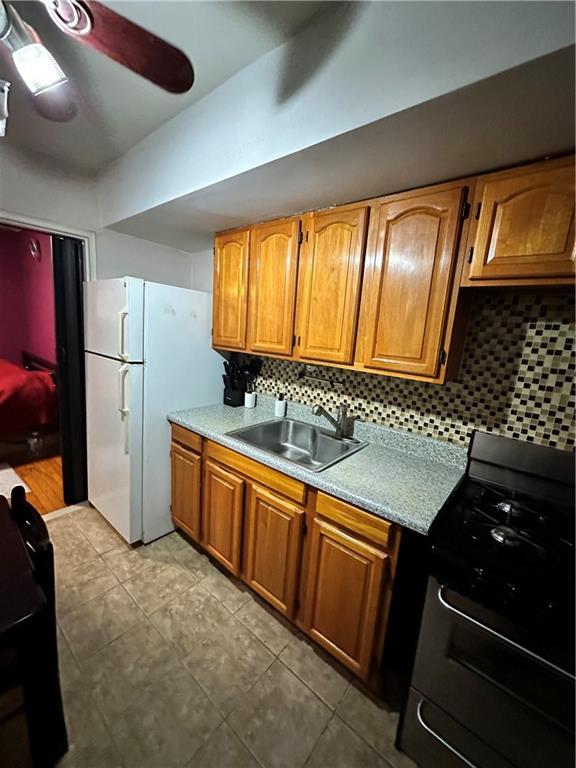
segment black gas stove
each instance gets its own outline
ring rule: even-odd
[[[431,555],[430,575],[411,688],[399,740],[402,748],[424,766],[459,766],[536,768],[544,764],[568,768],[573,759],[574,643],[574,459],[572,453],[482,433],[473,434],[466,473],[432,526],[429,536]]]

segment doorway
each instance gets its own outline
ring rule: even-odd
[[[82,298],[83,258],[81,241],[19,226],[0,224],[0,494],[8,496],[13,485],[24,484],[28,500],[43,514],[86,499],[86,473],[84,395]]]

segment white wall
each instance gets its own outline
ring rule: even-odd
[[[0,204],[0,211],[32,218],[54,225],[61,226],[65,231],[67,227],[84,230],[94,230],[99,228],[100,222],[98,211],[95,178],[71,172],[44,156],[19,149],[0,140]]]
[[[297,36],[249,65],[215,90],[148,136],[102,173],[99,184],[99,197],[104,227],[137,214],[383,118],[415,106],[574,43],[574,9],[571,3],[543,2],[417,2],[349,3],[342,9],[324,14]]]
[[[197,290],[213,292],[213,250],[209,250],[201,251],[190,254],[191,258],[191,287]]]
[[[192,254],[137,238],[107,230],[101,230],[96,237],[96,277],[100,279],[116,277],[133,276],[156,282],[188,288],[192,286],[193,267]]]

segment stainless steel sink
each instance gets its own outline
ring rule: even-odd
[[[228,432],[227,434],[269,453],[273,454],[313,472],[319,472],[364,448],[368,444],[352,438],[340,438],[321,428],[310,424],[292,419],[275,419]]]

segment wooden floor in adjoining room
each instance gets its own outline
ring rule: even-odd
[[[56,456],[28,463],[12,466],[19,476],[30,489],[30,493],[27,493],[27,500],[43,515],[62,508],[66,506],[63,496],[62,479],[62,466],[60,457]]]

